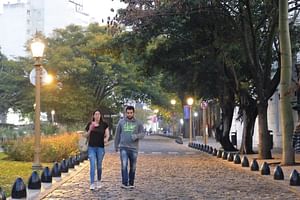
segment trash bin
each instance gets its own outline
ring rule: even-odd
[[[231,143],[236,146],[237,144],[237,132],[231,132]]]
[[[270,145],[270,149],[273,149],[273,131],[272,130],[268,130],[269,136]]]

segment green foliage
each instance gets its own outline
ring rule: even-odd
[[[16,139],[16,138],[24,136],[26,134],[26,130],[25,129],[14,127],[16,128],[10,127],[1,127],[0,130],[0,138],[4,140],[7,140]]]
[[[27,94],[28,90],[26,89],[29,85],[30,84],[27,78],[24,73],[24,69],[22,65],[22,64],[21,60],[20,63],[14,61],[10,61],[5,58],[0,51],[0,78],[1,76],[0,83],[0,113],[7,113],[9,107],[10,108],[16,109],[18,106],[21,99]]]
[[[28,183],[28,180],[32,172],[32,162],[25,162],[11,161],[7,155],[6,153],[0,152],[0,172],[1,170],[0,177],[0,186],[5,192],[7,197],[11,195],[12,186],[17,178],[21,177],[25,183]],[[43,167],[52,167],[52,163],[42,163]]]
[[[75,133],[64,133],[66,134],[61,134],[49,136],[45,136],[41,137],[41,162],[51,162],[60,161],[67,158],[72,155],[78,154],[78,145],[79,135]],[[4,143],[4,148],[5,152],[11,160],[20,161],[33,161],[34,151],[34,136],[29,136],[21,138],[16,140],[12,140]]]
[[[59,127],[58,126],[51,123],[42,123],[41,128],[41,132],[45,135],[51,135],[55,134],[60,133]]]

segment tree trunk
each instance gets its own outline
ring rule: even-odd
[[[295,163],[295,158],[294,151],[292,146],[293,122],[292,110],[290,100],[290,95],[289,88],[291,88],[291,79],[292,65],[291,48],[289,32],[288,13],[288,1],[279,1],[279,32],[281,63],[281,68],[280,91],[280,107],[281,117],[280,121],[281,127],[283,147],[282,154],[282,165],[291,165]]]
[[[255,122],[257,115],[257,109],[256,100],[253,99],[248,90],[240,90],[240,110],[242,111],[243,125],[243,129],[242,140],[240,150],[239,150],[241,154],[252,154],[254,153],[253,148],[253,137]]]
[[[258,109],[251,107],[246,108],[243,112],[243,128],[242,141],[241,145],[240,150],[239,150],[241,154],[254,154],[253,147],[253,137],[255,121],[257,116],[257,110]],[[251,109],[252,108],[254,109]]]
[[[262,102],[262,101],[257,105],[258,111],[258,117],[259,135],[259,146],[258,144],[259,156],[258,154],[259,159],[272,159],[271,148],[271,137],[268,131],[267,116],[267,110],[268,106],[267,102]]]

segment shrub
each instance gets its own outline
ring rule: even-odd
[[[47,136],[41,136],[41,162],[51,162],[60,161],[69,157],[70,156],[74,155],[79,152],[78,148],[78,144],[79,136],[77,133],[66,133],[62,134]],[[33,161],[34,153],[34,136],[30,135],[32,136],[27,136],[16,140],[10,141],[4,144],[4,149],[10,159],[17,161]]]

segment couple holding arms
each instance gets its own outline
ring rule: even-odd
[[[138,152],[138,143],[140,138],[141,140],[144,136],[142,123],[135,119],[134,115],[134,111],[135,111],[133,106],[126,106],[126,117],[118,122],[115,135],[115,148],[116,152],[120,151],[121,171],[122,179],[122,183],[121,187],[127,189],[134,188],[134,183],[136,167]],[[105,152],[104,147],[108,142],[109,136],[109,131],[108,124],[104,122],[100,110],[93,111],[92,122],[87,123],[85,136],[89,137],[88,148],[88,156],[90,163],[90,189],[93,190],[96,188],[101,188],[102,164]],[[97,181],[95,181],[95,172],[97,168]],[[129,173],[128,170],[128,160],[129,162]]]

